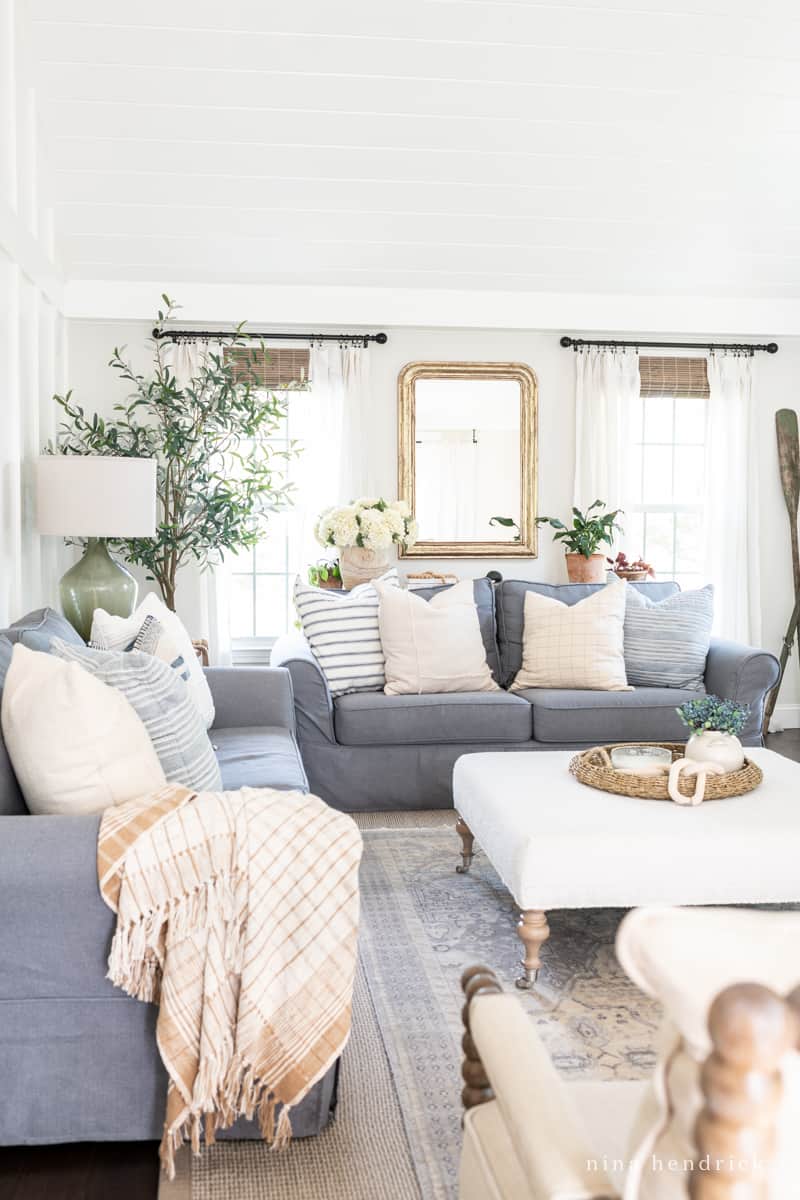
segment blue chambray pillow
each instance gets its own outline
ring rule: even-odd
[[[102,650],[68,644],[54,637],[50,645],[51,653],[65,660],[75,662],[102,682],[122,692],[144,724],[168,781],[199,791],[216,791],[222,788],[219,766],[202,719],[182,677],[170,664],[157,656],[140,651]]]
[[[676,593],[658,602],[651,601],[634,588],[627,589],[624,629],[624,657],[628,683],[633,685],[703,690],[706,660],[709,648],[713,618],[713,585],[708,585],[700,589]]]

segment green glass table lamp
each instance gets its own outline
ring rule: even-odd
[[[94,609],[101,608],[114,615],[129,616],[136,605],[138,586],[130,572],[109,554],[106,538],[155,536],[156,527],[156,461],[152,459],[110,456],[47,455],[39,457],[37,473],[37,527],[40,534],[88,538],[83,557],[62,576],[60,584],[61,607],[66,618],[85,640],[89,639]]]

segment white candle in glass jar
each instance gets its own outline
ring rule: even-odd
[[[657,746],[647,746],[631,745],[615,747],[611,751],[611,761],[614,769],[629,771],[645,771],[664,766],[669,767],[672,762],[672,754],[669,749]]]

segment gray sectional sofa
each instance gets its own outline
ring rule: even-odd
[[[0,1145],[80,1141],[161,1139],[167,1082],[155,1041],[156,1007],[129,998],[106,979],[106,959],[116,919],[98,894],[96,856],[99,816],[32,816],[28,814],[0,735],[0,1080]],[[287,671],[264,668],[220,668],[207,671],[217,715],[210,736],[218,754],[224,787],[232,790],[244,785],[308,790],[308,783],[297,746],[291,683]],[[0,692],[13,641],[47,652],[51,636],[81,642],[65,619],[45,608],[0,632]],[[314,1135],[324,1129],[335,1101],[338,1067],[333,1067],[292,1114],[293,1129],[298,1136]],[[226,1136],[261,1137],[255,1124],[239,1121]]]
[[[603,585],[551,585],[514,580],[494,582],[488,578],[474,580],[474,592],[487,659],[501,692],[389,696],[377,691],[333,697],[303,636],[292,634],[276,641],[271,664],[288,668],[292,679],[300,748],[312,791],[344,811],[443,808],[452,805],[450,782],[454,761],[462,754],[489,750],[514,752],[580,748],[600,743],[628,740],[686,741],[686,731],[674,709],[699,693],[672,688],[638,688],[630,693],[542,689],[512,693],[507,690],[522,662],[524,595],[530,589],[572,605]],[[771,653],[721,640],[712,640],[705,671],[705,691],[752,705],[750,718],[742,739],[748,745],[760,745],[765,698],[778,681],[779,663]],[[664,599],[679,589],[673,581],[632,584],[653,600]],[[441,588],[416,591],[427,600]]]

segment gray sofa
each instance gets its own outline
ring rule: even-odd
[[[572,604],[595,591],[599,585],[551,585],[515,580],[494,582],[487,578],[474,580],[474,592],[487,659],[501,692],[390,696],[377,691],[333,697],[310,649],[301,635],[291,634],[275,642],[272,666],[286,666],[292,678],[300,748],[312,791],[344,811],[440,808],[451,806],[451,777],[454,761],[462,754],[489,750],[513,752],[580,748],[600,743],[628,740],[686,741],[686,731],[674,709],[699,693],[673,688],[638,688],[630,693],[543,689],[511,693],[507,690],[522,662],[524,595],[530,589]],[[712,640],[705,671],[705,691],[752,705],[750,718],[742,739],[748,745],[760,745],[765,698],[778,681],[779,663],[771,653],[721,640]],[[673,581],[632,584],[653,600],[661,600],[679,589]],[[418,590],[415,594],[429,600],[440,588]]]
[[[128,998],[105,978],[107,955],[116,919],[99,897],[95,852],[100,816],[32,816],[28,814],[0,734],[0,1042],[0,1145],[80,1141],[160,1139],[162,1130],[167,1081],[155,1042],[156,1007]],[[218,668],[206,672],[217,712],[211,737],[218,754],[224,786],[230,790],[245,785],[307,790],[308,784],[297,747],[291,683],[287,671],[264,668]],[[50,610],[40,610],[0,633],[0,690],[14,640],[45,652],[53,635],[80,642],[72,627]],[[338,1066],[331,1069],[292,1115],[297,1136],[315,1135],[325,1127],[335,1102]],[[226,1136],[260,1137],[255,1124],[239,1121]]]

